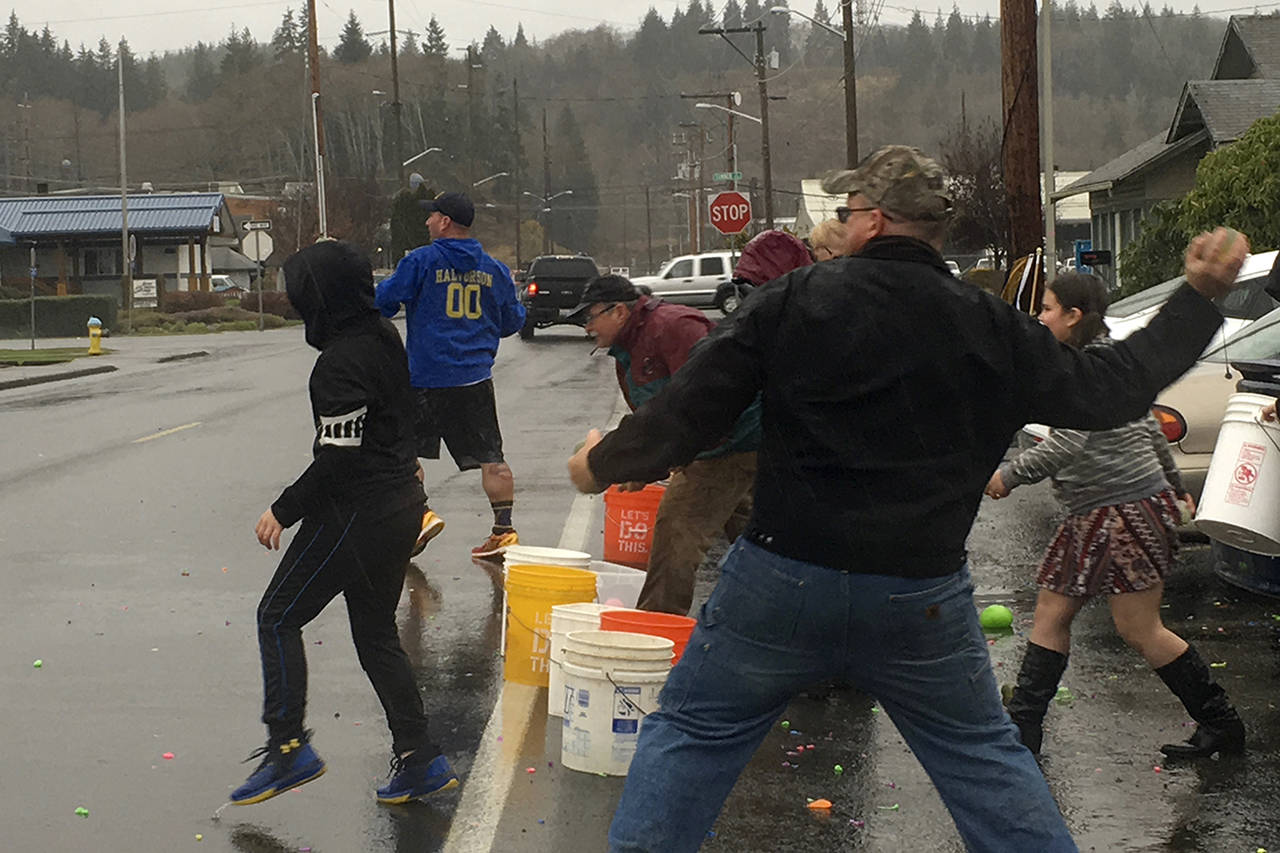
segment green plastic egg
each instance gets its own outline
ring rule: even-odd
[[[982,628],[990,630],[1001,630],[1010,628],[1013,621],[1013,613],[1007,606],[997,604],[988,606],[981,611],[980,621]]]

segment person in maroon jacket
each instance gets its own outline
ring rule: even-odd
[[[656,517],[647,575],[637,606],[641,609],[686,615],[692,603],[697,570],[715,536],[722,532],[732,541],[742,532],[750,515],[760,433],[760,405],[758,400],[739,416],[728,435],[671,475]],[[569,319],[583,323],[599,348],[606,348],[616,361],[618,383],[632,411],[636,410],[661,390],[688,359],[691,351],[716,324],[699,309],[669,303],[641,294],[629,280],[619,275],[604,275],[589,282],[583,294],[583,303]],[[623,489],[642,489],[645,483],[624,484]],[[792,268],[780,269],[774,277]]]

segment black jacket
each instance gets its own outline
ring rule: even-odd
[[[415,411],[405,350],[397,331],[375,309],[371,267],[367,259],[350,244],[328,240],[308,247],[289,258],[283,266],[288,297],[305,322],[306,341],[321,351],[310,376],[309,391],[316,431],[312,463],[293,484],[286,488],[271,507],[278,521],[287,528],[303,517],[329,510],[365,509],[378,513],[392,512],[425,498],[416,474],[417,464],[413,432]]]
[[[600,483],[658,479],[672,467],[685,464],[715,436],[722,435],[755,394],[763,392],[763,438],[749,539],[779,554],[848,571],[908,577],[936,577],[956,571],[986,483],[1019,427],[1029,422],[1082,429],[1107,429],[1144,416],[1157,393],[1191,366],[1223,319],[1216,307],[1185,285],[1147,328],[1113,347],[1080,351],[1061,344],[1036,320],[951,275],[934,249],[912,238],[886,237],[872,240],[858,256],[804,267],[758,289],[702,343],[662,393],[624,421],[589,454],[590,468]]]

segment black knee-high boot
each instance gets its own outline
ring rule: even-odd
[[[1019,730],[1022,743],[1035,754],[1039,755],[1043,734],[1042,722],[1049,703],[1056,693],[1059,682],[1068,662],[1068,656],[1033,643],[1028,643],[1013,693],[1007,704],[1007,711]]]
[[[1208,668],[1194,647],[1189,645],[1186,651],[1172,662],[1156,669],[1156,673],[1179,699],[1198,726],[1186,743],[1162,745],[1161,750],[1168,758],[1205,757],[1218,752],[1225,754],[1239,754],[1244,752],[1245,731],[1240,717],[1228,699],[1225,690],[1213,680]]]

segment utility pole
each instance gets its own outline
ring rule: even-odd
[[[650,275],[654,272],[652,227],[652,214],[650,196],[650,188],[647,184],[644,188],[645,194],[646,226],[646,236],[648,267],[647,271]]]
[[[310,73],[315,163],[316,187],[320,237],[327,237],[326,207],[324,177],[324,161],[325,151],[323,121],[321,104],[318,44],[316,17],[316,0],[307,0],[308,18],[308,50],[307,54]]]
[[[858,145],[856,80],[855,67],[856,55],[855,51],[852,0],[840,0],[844,37],[843,46],[845,102],[847,167],[851,169],[856,167],[859,160]]]
[[[1043,41],[1041,47],[1042,68],[1041,83],[1043,90],[1042,113],[1042,140],[1044,183],[1044,217],[1045,277],[1046,283],[1054,281],[1057,269],[1056,224],[1056,204],[1053,197],[1056,187],[1056,171],[1054,153],[1053,99],[1051,45],[1052,0],[1043,0],[1042,11]]]
[[[1031,255],[1041,246],[1042,224],[1039,193],[1041,177],[1039,142],[1039,118],[1036,51],[1036,14],[1034,0],[1001,0],[1002,90],[1003,122],[1003,171],[1010,214],[1011,259]]]
[[[755,59],[760,99],[762,138],[762,161],[763,165],[765,226],[766,230],[772,230],[774,226],[768,106],[769,100],[766,75],[767,71],[764,50],[764,33],[766,28],[761,21],[756,21],[755,28],[757,50]]]
[[[393,100],[391,106],[393,125],[393,148],[395,159],[398,165],[397,188],[405,186],[406,182],[402,140],[401,104],[400,97],[397,52],[397,34],[395,20],[395,0],[389,0],[390,50],[391,66],[393,85]]]
[[[131,312],[133,300],[132,275],[129,247],[127,189],[124,79],[123,74],[123,54],[124,42],[122,38],[117,52],[118,84],[119,136],[121,202],[122,208],[121,253],[123,303],[126,309],[126,331],[131,331]]]
[[[680,98],[688,100],[705,100],[724,99],[726,104],[727,118],[726,154],[727,158],[728,171],[731,175],[737,171],[737,155],[735,137],[735,116],[734,107],[740,105],[741,93],[733,92],[711,92],[689,94],[681,93]],[[731,184],[733,189],[737,190],[737,179],[732,179]]]
[[[23,120],[23,157],[25,182],[24,183],[24,192],[31,193],[34,189],[32,182],[32,173],[30,143],[30,113],[32,108],[29,99],[29,94],[24,92],[23,103],[19,104]]]
[[[476,180],[475,167],[475,152],[476,148],[475,129],[475,89],[474,74],[476,66],[473,54],[473,46],[469,44],[466,48],[468,105],[467,110],[468,170],[467,182],[469,186]]]
[[[544,218],[543,241],[543,254],[550,254],[551,248],[550,234],[552,221],[549,201],[544,200],[550,198],[551,165],[548,141],[547,118],[547,110],[545,104],[542,111],[542,138],[544,183],[542,195],[545,213]]]
[[[520,201],[522,196],[520,163],[522,158],[522,150],[520,134],[520,121],[518,83],[518,79],[513,77],[512,81],[513,85],[514,170],[515,226],[515,259],[517,271],[521,268],[521,218]]]
[[[718,35],[754,67],[760,95],[761,129],[761,148],[764,189],[764,205],[765,227],[770,230],[774,228],[768,107],[769,97],[767,87],[767,63],[764,51],[764,33],[766,28],[762,21],[756,21],[753,26],[724,28],[703,27],[698,30],[699,34]],[[754,32],[756,37],[756,54],[754,60],[749,58],[731,41],[727,38],[727,34]]]

